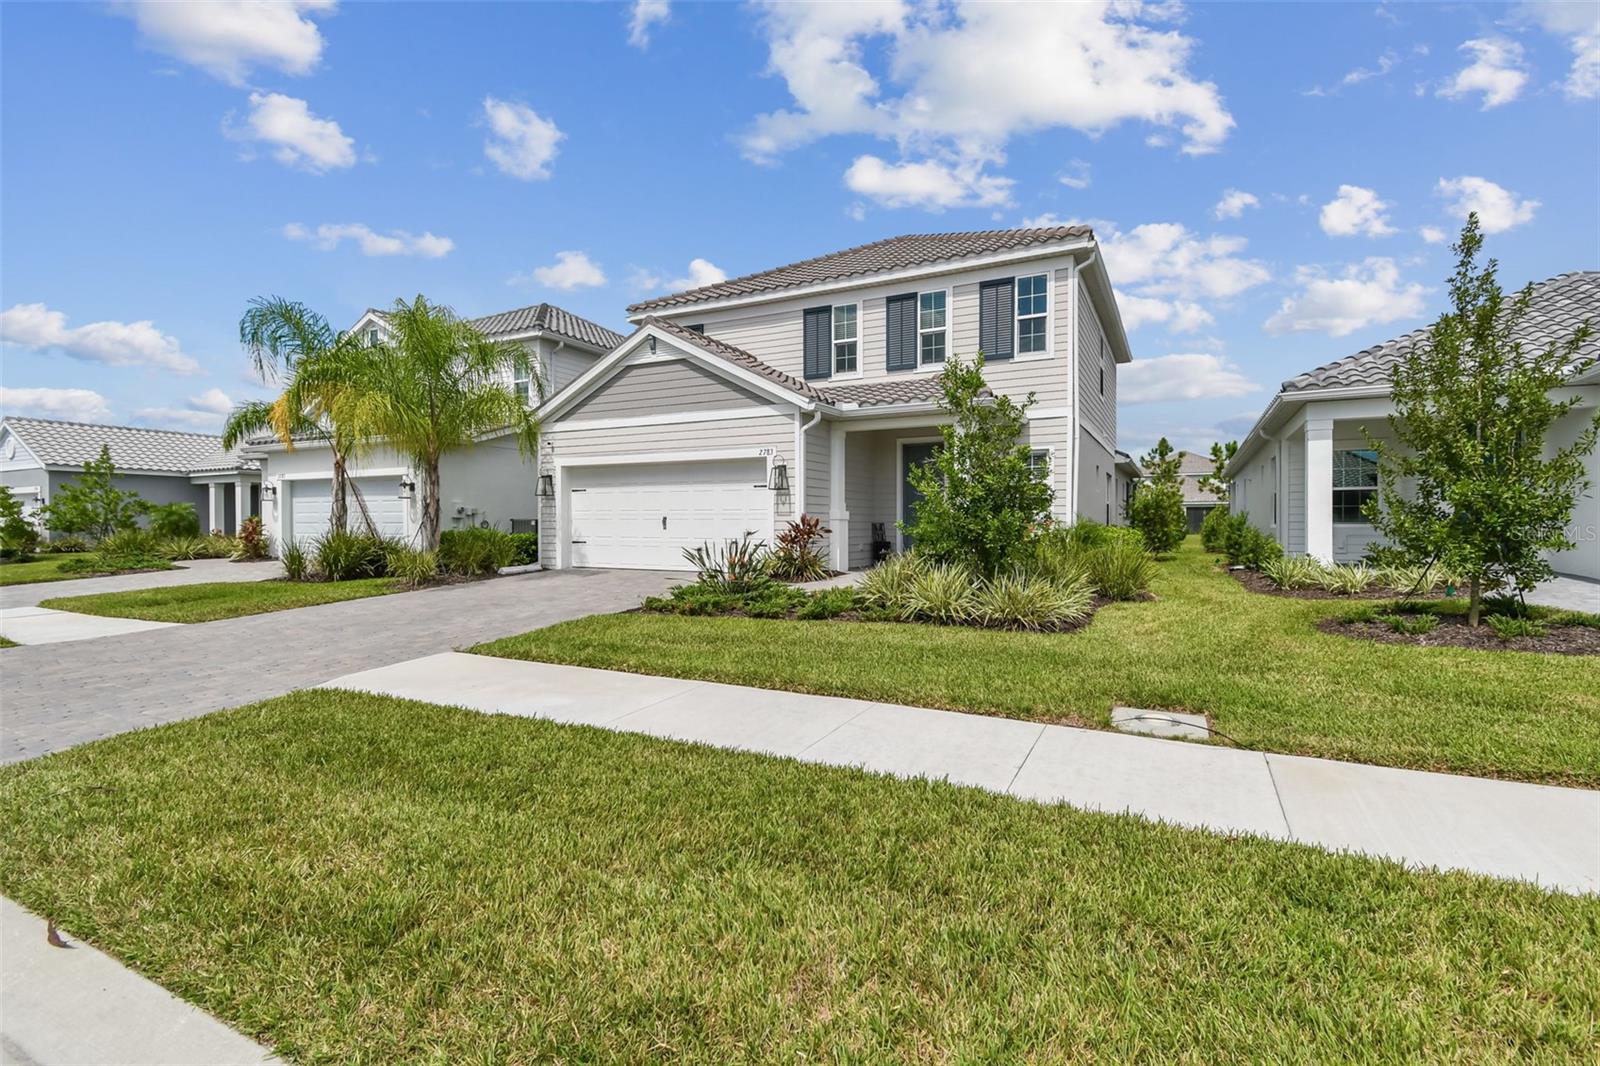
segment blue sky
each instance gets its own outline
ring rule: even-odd
[[[1125,371],[1121,443],[1137,451],[1165,431],[1186,447],[1241,433],[1281,379],[1432,320],[1464,207],[1480,208],[1508,284],[1600,264],[1600,5],[1147,4],[1026,6],[879,3],[773,8],[760,4],[343,4],[8,4],[0,8],[0,401],[6,411],[213,430],[230,402],[259,394],[236,343],[237,320],[249,297],[276,293],[304,301],[346,326],[366,307],[421,292],[470,316],[546,300],[621,329],[627,303],[683,283],[742,273],[897,234],[1089,220],[1101,236],[1139,365]]]

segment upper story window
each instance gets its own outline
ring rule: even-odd
[[[1022,354],[1047,352],[1048,296],[1048,276],[1044,274],[1019,277],[1015,278],[1017,351]]]
[[[855,373],[858,368],[859,341],[858,326],[858,308],[856,304],[836,306],[832,309],[833,333],[833,372],[837,374]]]
[[[1033,449],[1029,451],[1028,462],[1028,469],[1036,478],[1043,480],[1049,478],[1050,468],[1050,453],[1048,449]]]
[[[532,395],[532,361],[525,352],[515,362],[513,372],[513,387],[516,394],[523,403],[529,403]]]
[[[941,364],[945,361],[948,343],[947,293],[943,291],[920,293],[918,300],[918,340],[920,364],[925,366]]]
[[[366,342],[368,346],[377,346],[380,342],[380,333],[378,329],[374,327],[366,330]]]
[[[1361,510],[1366,501],[1376,496],[1378,487],[1378,455],[1374,450],[1340,450],[1334,452],[1332,478],[1333,522],[1355,523],[1366,522]]]

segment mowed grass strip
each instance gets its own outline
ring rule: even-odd
[[[1250,838],[1230,838],[1020,801],[961,788],[353,693],[312,690],[243,709],[120,737],[0,770],[0,890],[299,1062],[764,1061],[1322,1061],[1589,1060],[1600,1037],[1600,902],[1467,875],[1408,872],[1397,865]]]
[[[59,564],[72,559],[94,559],[98,557],[90,553],[65,553],[48,555],[24,563],[10,562],[0,563],[0,586],[56,581],[75,580],[139,571],[109,571],[101,574],[78,572],[60,572]],[[169,565],[163,569],[175,569]]]
[[[40,602],[41,607],[87,614],[164,622],[197,623],[363,598],[401,591],[401,585],[387,577],[336,582],[293,582],[278,580],[203,583],[49,599]]]
[[[1110,604],[1083,630],[1064,634],[1032,634],[922,625],[689,617],[636,613],[593,616],[472,648],[486,654],[1042,720],[1063,720],[1107,728],[1113,704],[1208,713],[1218,730],[1249,748],[1378,764],[1600,788],[1600,658],[1385,645],[1317,631],[1316,622],[1349,609],[1347,602],[1291,599],[1250,592],[1217,568],[1192,537],[1178,556],[1160,564],[1154,601]]]

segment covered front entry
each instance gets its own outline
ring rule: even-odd
[[[565,472],[568,520],[566,566],[680,570],[687,568],[683,549],[743,537],[747,532],[770,543],[774,527],[774,494],[768,487],[767,462],[763,457],[577,467]]]
[[[369,477],[352,479],[352,488],[360,492],[359,503],[354,490],[347,496],[348,528],[359,532],[366,527],[361,515],[362,503],[380,535],[403,540],[408,539],[410,534],[407,518],[407,501],[399,495],[398,479],[384,477]],[[307,479],[287,482],[292,488],[290,520],[294,542],[304,545],[327,533],[331,524],[332,498],[331,479]]]

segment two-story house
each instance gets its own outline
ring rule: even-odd
[[[636,331],[543,406],[539,477],[541,556],[548,567],[682,568],[682,548],[751,533],[765,540],[801,512],[820,517],[831,531],[829,554],[835,569],[867,567],[879,553],[908,546],[896,522],[911,517],[915,499],[906,472],[931,454],[939,439],[938,374],[948,358],[984,355],[986,382],[993,393],[1036,400],[1027,413],[1026,444],[1053,487],[1055,517],[1122,521],[1115,416],[1117,367],[1132,358],[1108,276],[1090,228],[1064,227],[900,236],[637,304],[628,309]]]
[[[570,384],[625,339],[623,335],[551,304],[543,303],[472,319],[471,324],[490,339],[518,344],[528,353],[507,382],[532,403],[541,402],[533,381],[544,381],[546,398]],[[512,440],[502,436],[444,455],[440,470],[441,512],[445,530],[487,525],[509,530],[531,527],[538,509],[533,468]],[[260,499],[263,523],[275,543],[306,543],[328,531],[332,504],[332,454],[320,441],[297,441],[292,448],[267,435],[250,441],[248,455],[265,465]],[[355,498],[348,501],[351,516],[364,513],[381,534],[408,541],[415,539],[421,523],[421,500],[417,489],[418,473],[407,459],[383,447],[359,456],[349,472]],[[349,331],[373,343],[387,336],[388,325],[383,311],[368,309]]]

